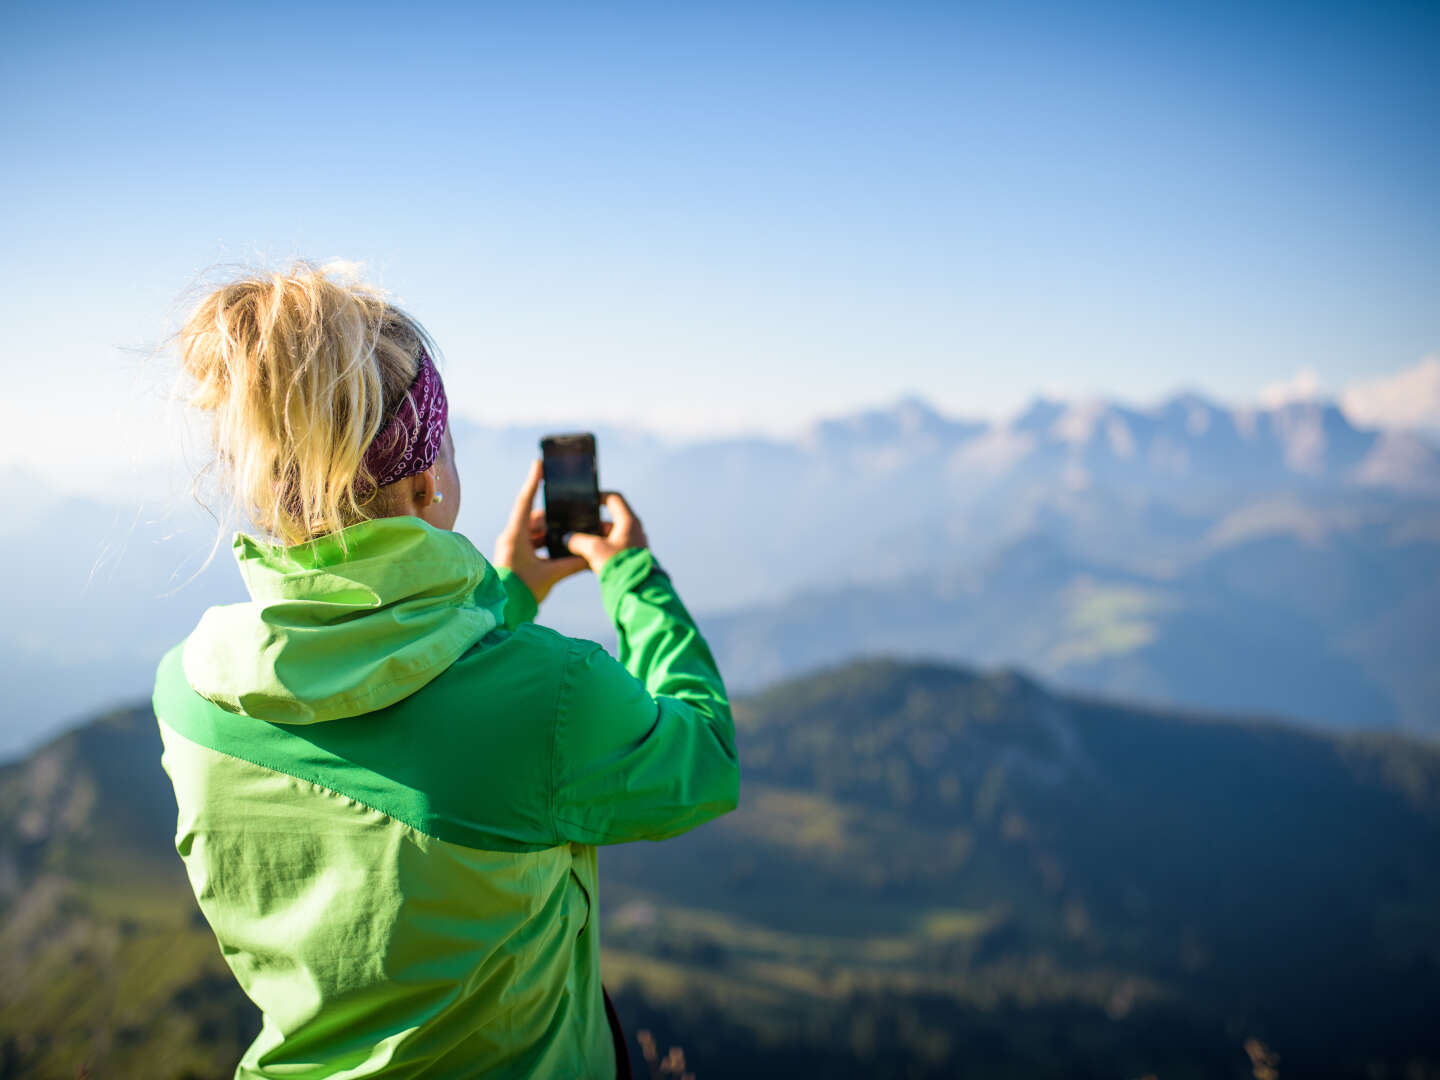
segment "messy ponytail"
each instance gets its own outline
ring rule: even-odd
[[[206,295],[178,333],[183,372],[194,381],[188,404],[212,417],[212,441],[237,507],[260,529],[288,547],[386,513],[375,480],[363,463],[367,447],[398,409],[417,373],[421,348],[437,355],[426,331],[371,286],[332,280],[324,270],[301,260],[284,272],[257,274],[229,282]]]

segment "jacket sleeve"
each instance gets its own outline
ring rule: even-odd
[[[532,621],[539,610],[532,591],[510,567],[495,567],[497,573],[506,593],[507,599],[505,608],[503,625],[505,629],[513,630],[523,623]]]
[[[665,573],[648,549],[625,549],[612,556],[599,572],[603,603],[618,631],[618,661],[597,644],[577,640],[572,644],[560,692],[553,766],[553,806],[557,831],[563,839],[588,845],[673,837],[737,807],[739,794],[739,768],[730,705],[715,660]]]

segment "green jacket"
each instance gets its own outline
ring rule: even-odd
[[[153,700],[178,805],[176,844],[198,901],[238,982],[263,1013],[263,1027],[237,1067],[236,1078],[469,1077],[612,1077],[616,1068],[600,983],[596,845],[674,836],[737,807],[739,774],[730,707],[715,661],[666,575],[646,548],[620,551],[599,572],[604,607],[619,631],[619,662],[598,645],[535,625],[536,601],[518,577],[492,566],[463,535],[402,515],[347,528],[348,556],[331,536],[269,556],[253,538],[237,532],[233,548],[252,600],[207,610],[193,633],[163,656]]]

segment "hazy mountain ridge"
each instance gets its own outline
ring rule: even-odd
[[[779,605],[710,619],[704,627],[729,678],[737,688],[748,688],[862,651],[1022,665],[1063,685],[1169,704],[1289,715],[1341,728],[1405,727],[1419,732],[1440,733],[1440,682],[1424,655],[1440,655],[1440,545],[1431,537],[1437,518],[1379,506],[1324,509],[1290,501],[1251,506],[1219,521],[1200,536],[1173,546],[1176,564],[1165,568],[1098,562],[1075,555],[1061,535],[1037,530],[975,566],[962,564],[876,584],[804,592]]]
[[[736,704],[743,772],[741,810],[671,842],[609,846],[601,854],[606,977],[632,1031],[640,1019],[685,1045],[700,1076],[788,1075],[783,1062],[825,1061],[825,1076],[873,1076],[881,1062],[906,1063],[907,1075],[1086,1075],[1249,1076],[1242,1040],[1263,1038],[1297,1074],[1400,1076],[1405,1063],[1440,1059],[1430,1008],[1440,989],[1440,750],[1396,736],[1324,736],[1281,724],[1159,712],[1057,694],[1012,671],[987,675],[945,665],[868,661],[815,673]],[[0,770],[0,948],[9,977],[0,988],[0,1076],[72,1076],[84,1060],[95,1076],[224,1076],[258,1023],[198,916],[173,845],[174,808],[152,713],[142,707],[112,712]]]

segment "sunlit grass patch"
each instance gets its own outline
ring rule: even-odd
[[[1102,583],[1083,575],[1068,586],[1063,593],[1064,614],[1059,639],[1049,652],[1044,663],[1053,670],[1072,664],[1092,662],[1106,657],[1125,655],[1150,644],[1157,636],[1156,617],[1174,608],[1177,602],[1164,591],[1140,586]]]

